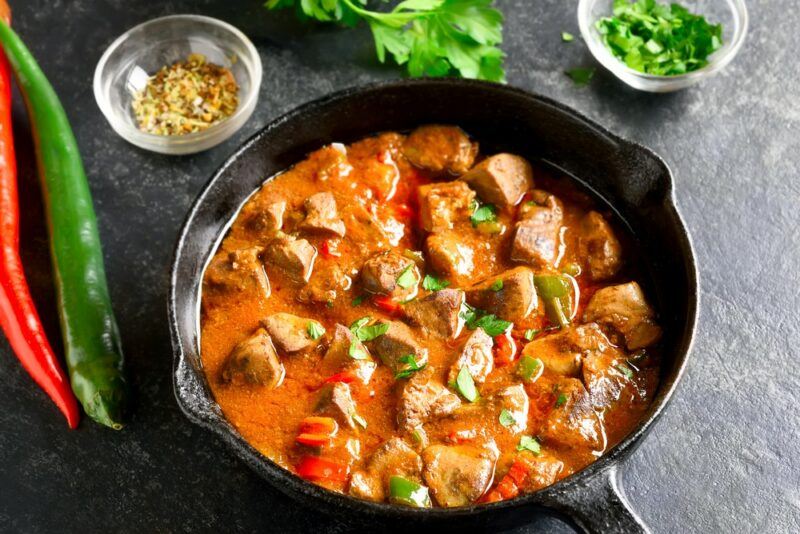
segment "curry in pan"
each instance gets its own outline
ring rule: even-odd
[[[452,507],[502,500],[543,488],[591,463],[630,432],[643,416],[658,386],[660,326],[643,290],[635,246],[615,220],[571,180],[510,153],[480,154],[478,143],[457,127],[429,124],[408,134],[382,133],[351,144],[325,146],[265,184],[243,206],[206,269],[202,284],[201,357],[210,387],[225,416],[254,447],[281,466],[323,487],[367,500],[419,507]]]

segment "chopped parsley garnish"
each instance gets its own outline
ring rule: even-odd
[[[461,368],[457,376],[455,385],[456,389],[464,398],[470,402],[475,402],[479,396],[473,379],[466,366]]]
[[[309,336],[312,340],[318,340],[323,336],[325,332],[325,328],[319,323],[315,321],[309,321],[307,327],[307,332]]]
[[[417,283],[417,278],[413,270],[414,265],[412,264],[403,270],[397,278],[396,282],[398,286],[404,289],[407,289],[413,286]]]
[[[502,409],[499,416],[499,421],[502,426],[508,428],[514,425],[517,422],[511,412],[506,409]]]
[[[540,375],[543,368],[543,364],[541,360],[528,355],[524,355],[520,359],[517,370],[517,373],[524,381],[529,382]]]
[[[422,285],[424,289],[431,291],[438,291],[444,289],[450,285],[450,281],[439,279],[431,275],[425,275]]]
[[[498,292],[503,289],[504,285],[503,280],[501,279],[497,279],[490,286],[493,291]]]
[[[369,356],[362,347],[358,341],[353,340],[350,345],[348,351],[348,355],[352,358],[358,360],[368,360]]]
[[[526,450],[531,452],[536,455],[539,455],[541,452],[541,446],[537,439],[530,436],[522,436],[519,443],[516,448],[518,451],[522,451]]]
[[[564,72],[571,78],[575,85],[580,86],[585,86],[589,84],[595,73],[595,68],[587,68],[577,67]]]
[[[564,405],[566,403],[567,399],[567,395],[563,393],[560,393],[557,398],[555,405],[556,407],[560,407]]]
[[[627,66],[640,72],[662,76],[680,75],[703,68],[708,64],[708,57],[722,47],[722,25],[709,23],[704,16],[692,13],[684,7],[676,3],[670,5],[658,3],[653,0],[640,0],[633,2],[626,0],[614,0],[613,16],[600,18],[596,23],[596,27],[609,51]]]
[[[497,210],[495,206],[491,204],[483,204],[476,207],[470,217],[471,222],[473,227],[477,227],[480,223],[493,222],[497,220]]]
[[[534,340],[535,336],[541,331],[537,329],[526,329],[524,333],[524,338],[529,341]]]
[[[370,341],[386,333],[389,328],[389,324],[380,322],[367,326],[372,319],[368,317],[363,317],[351,324],[350,329],[353,334],[362,342]]]
[[[352,300],[352,307],[356,307],[362,304],[362,303],[367,297],[368,296],[362,294],[356,297]]]
[[[620,372],[628,379],[629,379],[633,378],[634,374],[633,370],[628,366],[624,364],[618,364],[614,367]]]
[[[574,35],[568,32],[562,32],[561,34],[561,38],[563,42],[572,42],[574,39]]]
[[[425,368],[426,364],[419,365],[416,360],[413,354],[409,354],[400,358],[400,362],[405,364],[404,368],[396,372],[395,377],[397,379],[401,379],[408,378],[415,373]]]
[[[490,336],[493,337],[503,334],[512,326],[512,323],[498,318],[492,314],[487,314],[483,311],[466,304],[465,304],[460,315],[463,318],[468,329],[474,330],[480,327]]]

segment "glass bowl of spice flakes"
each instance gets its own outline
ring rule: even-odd
[[[94,92],[98,105],[114,130],[130,143],[145,149],[166,154],[191,154],[213,147],[230,137],[248,120],[255,108],[262,75],[262,66],[257,50],[244,34],[229,24],[209,17],[194,15],[176,15],[154,19],[133,28],[114,41],[102,56],[95,71]]]

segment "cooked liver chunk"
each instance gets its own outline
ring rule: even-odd
[[[269,235],[281,230],[287,203],[283,200],[262,200],[258,197],[253,204],[248,203],[242,210],[242,216],[247,222],[247,226],[263,234]]]
[[[403,441],[399,438],[393,437],[380,446],[371,456],[364,469],[353,472],[350,483],[349,494],[358,497],[374,501],[384,501],[388,495],[389,477],[394,476],[402,476],[408,479],[420,482],[423,464],[420,456]]]
[[[318,268],[307,284],[300,289],[297,295],[297,299],[301,302],[309,302],[326,304],[333,301],[345,290],[349,289],[353,283],[351,279],[338,265],[334,264],[325,266],[323,269]]]
[[[496,459],[491,451],[470,446],[457,446],[433,445],[424,450],[422,456],[424,464],[423,477],[430,490],[437,504],[444,507],[466,506],[474,502],[484,494],[493,480]]]
[[[417,283],[407,288],[402,288],[397,284],[397,280],[406,269],[410,268],[418,284],[420,277],[419,272],[414,262],[410,259],[393,252],[384,252],[371,256],[364,264],[360,273],[361,284],[369,292],[386,295],[401,299],[408,298],[417,292]]]
[[[492,352],[493,342],[492,338],[481,328],[477,328],[467,339],[463,348],[458,358],[451,366],[448,376],[448,382],[452,384],[456,381],[458,374],[462,367],[466,367],[475,382],[480,384],[484,382],[493,369],[493,364],[494,360]]]
[[[458,234],[452,231],[433,234],[429,235],[426,240],[427,255],[431,265],[435,271],[449,278],[453,278],[457,280],[467,278],[472,274],[474,267],[473,259],[474,255],[473,249],[461,242],[462,240]]]
[[[463,321],[460,316],[461,308],[464,302],[464,292],[457,289],[444,289],[432,293],[424,298],[413,301],[404,306],[404,310],[411,322],[420,327],[425,331],[440,338],[453,339],[459,335],[463,325]]]
[[[545,369],[565,376],[576,377],[580,375],[582,363],[585,357],[590,354],[613,350],[610,342],[595,323],[581,325],[574,325],[561,330],[554,334],[541,336],[528,343],[524,348],[522,354],[541,359]]]
[[[584,321],[594,321],[622,335],[629,350],[634,350],[652,345],[660,339],[662,331],[655,321],[655,313],[646,300],[639,284],[635,282],[627,283],[603,288],[594,293],[588,304],[584,314]]]
[[[334,327],[333,335],[321,364],[321,370],[327,377],[343,371],[350,371],[364,384],[368,383],[372,376],[377,365],[372,359],[354,359],[349,354],[350,348],[353,344],[358,352],[369,355],[369,351],[347,327],[338,324]]]
[[[227,254],[219,253],[213,258],[208,267],[206,277],[212,288],[227,291],[257,291],[265,298],[270,296],[271,290],[269,280],[259,257],[260,251],[259,247],[250,247],[245,249],[236,250]]]
[[[569,449],[580,449],[584,452],[598,451],[605,448],[605,438],[599,417],[593,406],[588,393],[580,380],[573,378],[565,378],[558,380],[555,391],[555,395],[559,396],[563,395],[563,402],[553,408],[547,417],[541,430],[540,434],[547,446],[557,446]]]
[[[604,408],[619,400],[626,387],[633,384],[633,376],[629,377],[625,374],[625,370],[632,374],[632,369],[626,362],[622,354],[610,352],[608,353],[595,353],[586,357],[583,363],[582,374],[584,384],[588,392],[593,405],[597,408]]]
[[[321,389],[320,394],[315,411],[335,417],[341,423],[351,428],[357,427],[353,418],[357,414],[356,405],[352,397],[349,384],[338,382],[332,384],[328,384]]]
[[[390,321],[388,331],[371,342],[371,346],[375,354],[379,356],[384,364],[390,367],[394,373],[405,369],[406,365],[401,359],[408,355],[413,355],[417,365],[422,366],[426,364],[428,359],[428,351],[418,343],[414,332],[406,325],[397,321]]]
[[[477,194],[483,201],[503,207],[513,206],[519,203],[524,195],[533,185],[533,176],[530,164],[522,157],[506,153],[500,153],[487,158],[473,168],[461,178],[479,193]]]
[[[580,255],[585,257],[588,273],[593,280],[598,281],[605,280],[614,276],[620,270],[622,263],[622,248],[610,225],[601,214],[595,211],[591,211],[581,220],[580,231]]]
[[[523,492],[529,493],[553,484],[563,469],[564,465],[562,461],[545,453],[535,457],[532,453],[523,452],[517,455],[517,459],[523,462],[527,467],[528,476],[525,481],[524,487],[520,488]]]
[[[449,415],[461,405],[459,397],[450,391],[435,377],[432,369],[428,369],[415,373],[405,384],[402,391],[398,408],[398,427],[404,431],[409,431],[431,419]]]
[[[263,322],[264,326],[270,335],[275,345],[280,352],[291,353],[298,352],[309,348],[317,344],[319,340],[314,340],[309,336],[308,329],[309,324],[316,321],[300,317],[287,313],[277,313],[267,317]]]
[[[456,180],[449,182],[441,182],[424,185],[418,188],[421,226],[428,232],[437,232],[452,229],[455,222],[468,219],[470,215],[470,206],[475,196],[474,192],[462,181]]]
[[[512,260],[528,264],[540,268],[554,265],[559,253],[560,231],[563,219],[563,210],[560,202],[555,196],[540,190],[536,190],[532,194],[533,200],[525,202],[520,209],[518,221],[515,226],[515,234],[512,242],[511,255]]]
[[[437,172],[446,171],[455,174],[463,174],[472,166],[478,151],[478,144],[472,141],[459,127],[440,125],[428,125],[417,128],[406,139],[402,148],[403,154],[415,166]]]
[[[268,267],[275,267],[281,270],[293,280],[307,282],[310,278],[317,253],[316,249],[305,239],[298,239],[288,235],[272,240],[265,250],[265,262]]]
[[[336,203],[334,196],[329,192],[321,192],[310,196],[305,200],[304,205],[306,213],[306,217],[298,227],[302,230],[340,237],[345,236],[345,226],[342,220],[338,215]]]
[[[537,304],[537,297],[535,288],[533,271],[526,267],[516,267],[466,289],[466,299],[469,304],[508,321],[517,321],[528,316]],[[502,288],[497,291],[492,287],[498,280],[502,281]]]
[[[230,354],[222,370],[222,379],[226,382],[230,382],[236,385],[250,384],[275,388],[281,385],[285,375],[285,370],[278,357],[268,334],[264,329],[259,329],[252,335],[237,345]]]

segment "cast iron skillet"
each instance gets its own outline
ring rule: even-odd
[[[674,203],[671,172],[662,159],[645,147],[622,139],[570,109],[554,101],[503,85],[451,79],[402,81],[348,89],[299,107],[265,126],[221,166],[194,203],[183,226],[175,251],[168,307],[174,353],[174,383],[178,404],[191,421],[218,434],[234,454],[285,494],[354,525],[413,528],[430,527],[446,522],[447,529],[461,525],[474,530],[499,529],[523,523],[534,513],[547,509],[565,516],[588,532],[639,532],[648,530],[629,506],[617,481],[618,466],[633,452],[667,404],[684,369],[692,342],[698,305],[697,274],[690,239]],[[199,356],[198,314],[202,273],[222,234],[246,198],[267,179],[304,158],[307,153],[333,141],[350,142],[379,131],[404,130],[432,122],[458,124],[480,141],[484,153],[507,151],[556,166],[582,182],[612,207],[633,232],[652,280],[648,292],[655,297],[665,331],[665,351],[660,388],[646,418],[626,439],[585,469],[541,491],[506,502],[452,509],[420,510],[362,501],[325,490],[297,477],[268,460],[247,443],[224,418],[208,387]],[[672,483],[664,480],[664,490]]]

